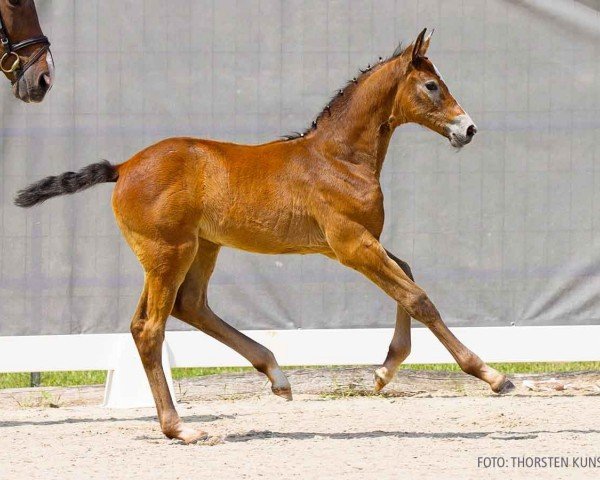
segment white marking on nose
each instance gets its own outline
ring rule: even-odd
[[[468,134],[469,127],[473,125],[475,129],[477,128],[470,117],[467,113],[456,116],[447,126],[448,134],[451,144],[456,147],[460,147],[470,142],[473,136]]]
[[[474,123],[468,114],[464,113],[455,117],[450,123],[451,126],[461,127],[465,129]]]

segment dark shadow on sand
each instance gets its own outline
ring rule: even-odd
[[[27,426],[48,426],[66,424],[108,423],[134,421],[147,422],[158,422],[157,416],[139,416],[141,417],[121,418],[110,417],[104,418],[71,418],[59,420],[24,421],[0,421],[0,428]],[[200,423],[217,421],[223,419],[235,419],[237,415],[195,415],[184,417],[187,422],[196,422]]]
[[[325,438],[345,440],[371,438],[390,437],[412,439],[424,438],[431,439],[476,439],[487,438],[495,440],[527,440],[536,438],[540,434],[555,434],[568,433],[584,435],[593,434],[600,434],[600,430],[584,430],[566,429],[553,431],[547,430],[523,431],[522,432],[506,431],[460,432],[420,432],[398,431],[383,431],[379,430],[362,432],[336,432],[332,433],[318,432],[277,432],[265,430],[261,431],[250,431],[246,433],[228,435],[224,437],[224,442],[246,442],[256,440],[266,440],[276,438],[296,440],[309,440],[321,437]]]

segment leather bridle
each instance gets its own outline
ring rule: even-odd
[[[14,74],[14,79],[10,81],[14,85],[22,77],[26,70],[40,58],[43,54],[49,50],[50,42],[47,37],[43,35],[35,36],[17,43],[11,43],[6,30],[1,14],[0,15],[0,41],[3,55],[0,59],[0,69],[7,74]],[[21,58],[17,52],[29,46],[38,44],[42,45],[28,59],[23,65],[21,61]]]

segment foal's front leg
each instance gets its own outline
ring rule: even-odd
[[[397,307],[395,328],[392,340],[389,347],[388,353],[382,367],[375,370],[375,391],[378,392],[386,386],[394,377],[401,363],[407,358],[410,353],[411,347],[411,317],[399,303]]]
[[[398,302],[397,307],[395,329],[389,348],[387,356],[382,366],[375,371],[375,391],[378,392],[386,386],[394,377],[401,363],[407,358],[410,353],[411,347],[411,317],[402,306]],[[411,270],[408,264],[395,256],[386,250],[387,255],[397,264],[413,282],[414,280]]]
[[[444,323],[439,313],[424,291],[411,280],[397,263],[392,260],[376,238],[362,226],[344,219],[329,231],[325,231],[330,246],[341,263],[362,273],[375,283],[400,304],[409,315],[426,325],[448,350],[464,372],[472,375],[488,383],[494,392],[501,393],[514,388],[511,382],[502,374],[487,365],[456,338]]]

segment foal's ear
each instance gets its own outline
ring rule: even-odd
[[[426,47],[423,52],[423,48],[425,39],[425,34],[428,29],[424,28],[419,35],[413,45],[411,58],[413,63],[416,63],[419,57],[424,55],[424,51],[426,51]],[[429,39],[431,37],[428,37],[428,41]]]
[[[429,48],[431,38],[435,30],[436,29],[432,29],[432,30],[427,36],[424,40],[421,48],[420,55],[425,57]]]

